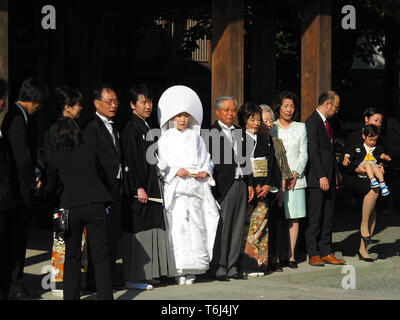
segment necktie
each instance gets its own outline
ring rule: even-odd
[[[111,124],[112,128],[112,132],[114,137],[113,136],[113,141],[118,151],[119,151],[119,140],[118,131],[115,126],[116,125]]]
[[[327,120],[325,121],[325,125],[328,135],[330,141],[332,140],[331,137],[331,133],[329,124]]]

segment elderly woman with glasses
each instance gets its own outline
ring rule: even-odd
[[[286,263],[289,249],[289,239],[285,223],[285,219],[280,208],[282,207],[284,193],[283,190],[290,188],[291,184],[288,181],[294,178],[289,167],[285,148],[281,139],[273,136],[270,132],[273,130],[275,117],[273,111],[268,105],[262,104],[260,106],[262,110],[263,129],[272,136],[272,141],[274,146],[275,154],[282,177],[282,185],[277,195],[277,202],[271,209],[275,213],[271,214],[270,225],[270,254],[271,258],[269,263],[271,271],[283,271],[282,264]]]

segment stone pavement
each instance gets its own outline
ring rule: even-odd
[[[342,255],[349,267],[328,265],[321,267],[313,267],[309,265],[304,254],[297,257],[299,264],[299,269],[284,268],[283,272],[270,273],[263,277],[251,278],[247,280],[232,280],[228,282],[220,282],[207,279],[199,279],[195,284],[188,286],[179,286],[167,281],[149,291],[127,290],[118,291],[114,294],[115,300],[270,300],[370,300],[381,299],[396,300],[400,299],[400,213],[384,212],[379,214],[373,239],[373,243],[369,249],[370,255],[379,259],[375,262],[369,263],[359,260],[356,254],[359,242],[359,234],[358,229],[361,217],[353,211],[349,212],[345,210],[336,215],[335,228],[333,236],[333,249],[338,255]],[[25,271],[25,282],[29,291],[44,300],[61,300],[62,298],[53,294],[50,290],[43,289],[41,285],[42,280],[48,275],[51,255],[51,230],[33,228],[30,233]],[[96,300],[96,294],[81,297],[85,300]],[[348,280],[355,271],[355,283]],[[352,284],[356,289],[348,289]]]

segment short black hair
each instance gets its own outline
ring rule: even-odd
[[[262,109],[256,104],[252,102],[248,102],[241,106],[238,112],[238,120],[240,127],[245,128],[247,122],[250,117],[251,116],[257,113],[261,114],[260,115],[260,120],[262,117]]]
[[[18,100],[24,102],[30,102],[42,104],[47,100],[49,93],[48,87],[46,83],[39,79],[31,77],[25,79],[22,84],[18,96]]]
[[[367,124],[369,125],[365,125],[362,130],[362,134],[363,134],[367,137],[374,137],[379,135],[380,133],[380,128],[375,125],[371,124]]]
[[[377,114],[381,114],[383,117],[383,115],[382,111],[376,108],[370,107],[371,108],[367,108],[363,113],[363,119],[362,119],[364,123],[364,118],[367,117],[368,119],[374,115]]]
[[[333,103],[336,95],[339,95],[334,91],[332,89],[321,94],[318,99],[318,104],[319,106],[323,104],[327,101]]]
[[[103,90],[112,91],[114,91],[116,94],[116,91],[112,85],[108,83],[105,83],[98,86],[93,90],[92,95],[92,101],[95,100],[101,100]]]
[[[150,99],[154,98],[153,97],[153,93],[151,89],[147,85],[143,83],[139,83],[130,87],[129,92],[129,96],[130,102],[131,102],[136,105],[136,103],[138,100],[139,95],[142,95]]]
[[[83,140],[80,128],[77,124],[73,119],[68,117],[64,117],[56,121],[53,126],[54,130],[54,146],[56,150],[65,147],[71,150],[81,144]]]
[[[293,114],[292,119],[297,121],[299,117],[300,112],[298,107],[299,105],[299,101],[298,97],[294,92],[287,90],[285,90],[277,95],[272,105],[272,108],[274,112],[276,120],[277,118],[278,120],[280,113],[280,108],[284,99],[291,99],[293,102],[295,106],[295,110]]]
[[[0,99],[2,99],[6,97],[9,91],[9,86],[7,81],[1,78],[0,79]]]
[[[64,109],[65,105],[72,107],[76,105],[77,104],[81,104],[83,99],[83,97],[81,93],[77,90],[65,85],[64,85],[57,87],[54,91],[54,100],[56,109],[58,114],[62,114],[62,113]]]

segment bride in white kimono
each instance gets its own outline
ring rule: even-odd
[[[179,275],[176,279],[179,284],[192,284],[195,279],[195,275],[205,273],[208,269],[211,262],[214,242],[219,219],[219,211],[218,206],[211,193],[210,187],[216,184],[212,177],[213,169],[213,164],[204,142],[200,135],[200,127],[202,120],[202,106],[200,100],[195,92],[186,86],[174,86],[165,91],[160,99],[158,113],[162,134],[158,142],[158,166],[163,176],[164,184],[164,203],[167,219],[171,245],[176,268]]]

